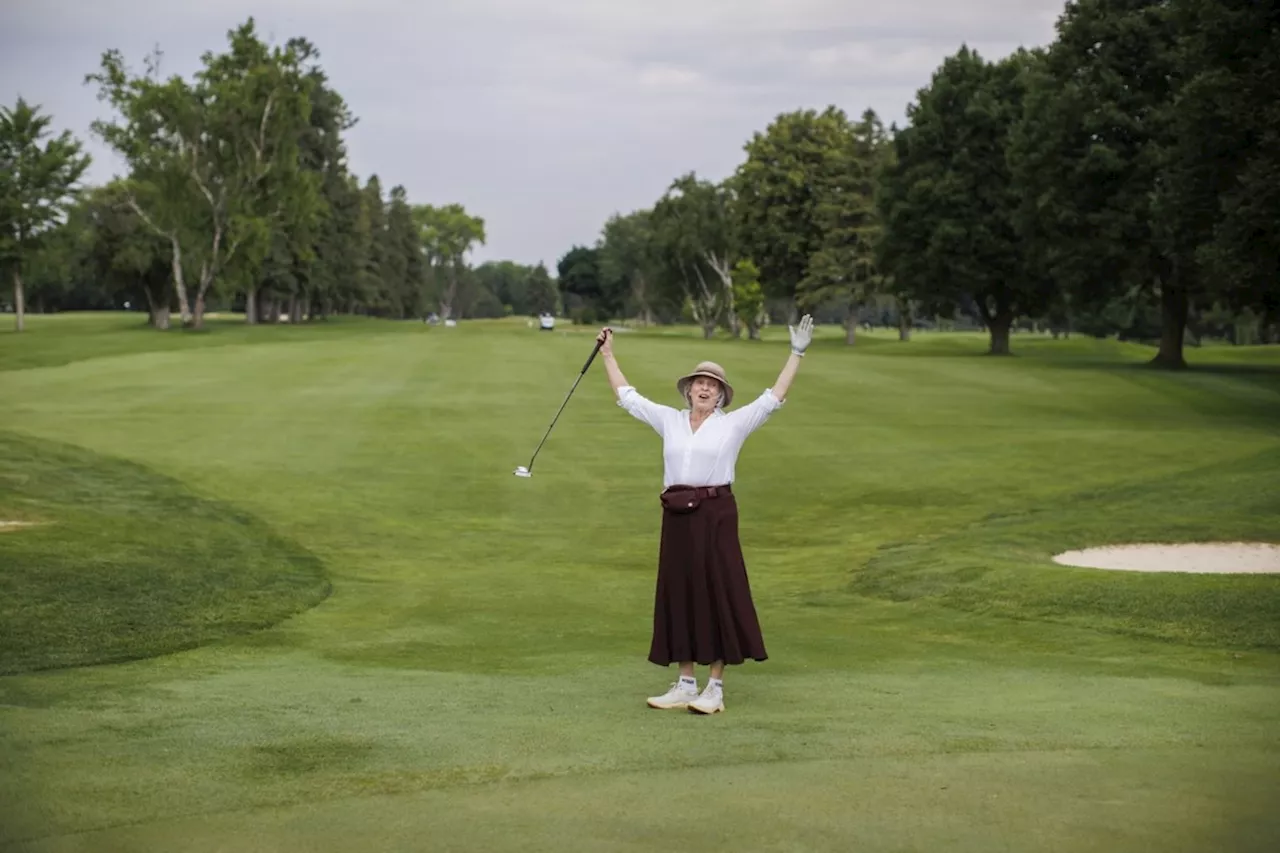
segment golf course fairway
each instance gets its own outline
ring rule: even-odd
[[[1280,576],[1107,571],[1056,564],[1055,553],[1128,542],[1280,542],[1280,348],[1189,347],[1187,372],[1150,370],[1150,348],[1116,342],[1015,334],[1010,358],[985,357],[982,335],[919,333],[907,344],[879,331],[846,348],[841,328],[820,327],[784,408],[748,440],[737,467],[743,546],[770,659],[726,672],[725,713],[707,717],[645,708],[676,676],[646,662],[660,521],[661,449],[657,435],[616,406],[597,360],[539,453],[532,478],[517,478],[591,350],[595,328],[535,332],[521,319],[443,327],[349,318],[297,327],[245,327],[236,317],[212,318],[207,332],[147,331],[138,315],[31,316],[26,333],[0,332],[0,521],[26,522],[0,530],[0,850],[7,851],[923,851],[1219,851],[1271,853],[1280,848]],[[692,329],[619,331],[613,347],[626,377],[652,400],[676,405],[674,379],[705,358],[723,364],[741,403],[770,385],[787,356],[786,328],[771,327],[760,340],[704,340]]]

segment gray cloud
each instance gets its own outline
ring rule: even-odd
[[[169,0],[42,0],[6,0],[0,13],[0,98],[10,105],[20,94],[53,114],[55,126],[79,133],[96,158],[90,180],[106,180],[119,165],[89,134],[89,123],[106,110],[82,82],[106,48],[118,47],[135,66],[157,42],[165,52],[166,71],[188,74],[198,66],[200,52],[223,46],[226,31],[253,14],[264,34],[275,41],[302,34],[318,46],[331,79],[361,121],[350,133],[351,166],[362,178],[376,172],[386,187],[403,183],[415,202],[459,201],[488,221],[489,242],[475,257],[554,262],[572,243],[593,243],[606,216],[651,204],[674,177],[688,170],[719,180],[741,161],[743,144],[781,111],[834,104],[854,115],[871,106],[888,122],[902,120],[906,106],[944,58],[965,42],[991,58],[1050,41],[1063,0],[900,0],[888,4],[861,0],[649,0],[643,4],[602,0],[230,0],[215,4],[174,3]]]

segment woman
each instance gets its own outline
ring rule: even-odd
[[[678,661],[681,675],[666,694],[647,699],[648,706],[661,709],[688,708],[692,713],[709,714],[723,711],[723,672],[725,665],[767,659],[739,540],[737,504],[731,489],[737,457],[747,437],[781,407],[812,337],[812,319],[806,314],[797,327],[790,327],[791,354],[773,386],[750,403],[732,412],[725,412],[735,394],[721,366],[705,361],[675,383],[687,406],[680,410],[653,402],[640,395],[621,372],[612,350],[612,330],[606,327],[599,333],[600,353],[619,406],[654,429],[663,439],[664,478],[662,527],[651,646],[648,660],[663,667]],[[710,679],[701,694],[696,687],[695,664],[710,665]]]

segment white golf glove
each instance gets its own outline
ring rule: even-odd
[[[801,319],[797,327],[788,326],[791,343],[791,353],[803,357],[807,348],[812,340],[812,334],[813,322],[811,316],[806,314]]]

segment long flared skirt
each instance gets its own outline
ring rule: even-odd
[[[730,665],[743,663],[748,658],[763,662],[767,657],[739,539],[737,503],[731,491],[723,490],[715,498],[704,498],[695,510],[682,514],[663,509],[658,575],[656,585],[652,640],[648,661],[663,666],[684,661],[707,665],[719,660]]]

